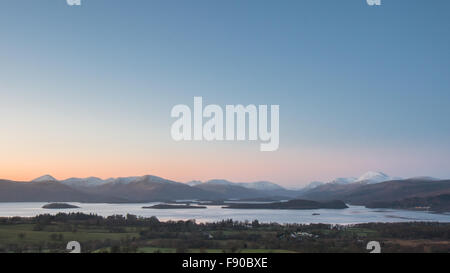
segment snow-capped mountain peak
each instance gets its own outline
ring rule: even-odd
[[[354,182],[357,181],[357,178],[353,177],[348,177],[346,178],[338,178],[334,179],[331,183],[344,185],[345,184],[349,184]]]
[[[90,177],[86,178],[71,178],[61,181],[61,183],[71,186],[79,186],[84,187],[97,186],[102,184],[107,183],[106,181],[96,177]]]
[[[243,187],[249,189],[266,191],[269,190],[284,190],[284,188],[274,183],[265,181],[249,182],[232,182],[227,180],[221,179],[214,179],[206,182],[203,184],[209,184],[227,186],[238,186]],[[188,183],[192,186],[195,186],[203,183],[196,181],[192,181]]]
[[[219,185],[233,185],[234,183],[227,180],[221,179],[214,179],[210,180],[204,183]]]
[[[369,171],[361,176],[355,181],[358,182],[365,182],[371,184],[375,183],[379,183],[392,180],[399,179],[397,178],[391,177],[388,175],[384,173],[380,172]]]
[[[337,178],[330,182],[331,183],[333,184],[344,185],[355,183],[361,183],[372,184],[384,182],[394,180],[399,180],[403,178],[396,177],[392,177],[382,172],[380,172],[370,171],[365,173],[358,178],[355,177]]]
[[[265,181],[260,181],[256,182],[240,183],[237,183],[238,185],[249,189],[262,190],[283,190],[284,188],[274,183]]]
[[[53,181],[57,181],[53,176],[49,175],[44,175],[42,176],[37,178],[31,181],[32,182],[44,182]]]
[[[305,190],[313,189],[325,184],[324,182],[318,181],[313,181],[311,182],[304,187],[300,189]]]
[[[186,183],[187,185],[192,186],[196,186],[201,184],[204,182],[197,180],[192,180],[194,181],[190,181]]]

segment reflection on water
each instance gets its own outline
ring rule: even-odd
[[[420,211],[415,211],[384,209],[370,209],[360,206],[351,206],[347,209],[335,210],[331,209],[297,210],[229,209],[223,209],[219,206],[207,206],[207,209],[142,209],[143,206],[150,206],[158,203],[134,204],[102,204],[80,203],[69,203],[81,207],[76,209],[65,209],[51,210],[41,208],[47,203],[37,202],[24,202],[22,203],[0,203],[0,217],[17,216],[28,217],[43,214],[55,214],[61,212],[79,212],[97,214],[103,216],[107,216],[117,214],[125,215],[132,214],[144,217],[148,217],[155,216],[164,221],[171,220],[181,220],[196,219],[197,222],[208,222],[219,221],[225,219],[231,219],[241,221],[247,220],[251,221],[256,219],[261,222],[294,223],[318,223],[341,224],[348,224],[372,222],[396,222],[427,221],[450,222],[450,214],[437,214]]]

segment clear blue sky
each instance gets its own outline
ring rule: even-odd
[[[450,0],[383,0],[381,7],[369,7],[364,0],[282,1],[250,0],[136,1],[114,0],[82,0],[82,7],[68,7],[64,0],[5,0],[0,9],[0,166],[0,177],[28,179],[39,174],[51,173],[62,178],[69,176],[123,176],[150,173],[182,181],[193,179],[226,178],[237,180],[271,180],[285,184],[301,184],[313,180],[327,180],[340,176],[356,176],[368,170],[383,171],[394,176],[429,175],[450,178]],[[280,104],[280,149],[273,153],[260,153],[258,143],[174,143],[170,136],[170,110],[174,104],[192,104],[193,96],[203,96],[205,104]]]

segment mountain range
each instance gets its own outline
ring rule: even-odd
[[[450,193],[450,180],[441,180],[429,177],[421,177],[406,179],[391,177],[381,172],[368,172],[357,178],[337,178],[327,183],[319,182],[312,182],[307,186],[297,189],[288,189],[274,183],[265,181],[251,182],[235,182],[217,179],[204,182],[196,181],[185,183],[178,182],[151,175],[102,179],[94,177],[84,178],[71,178],[63,180],[58,180],[48,174],[28,182],[23,182],[4,180],[0,180],[0,202],[109,202],[113,203],[124,202],[141,202],[187,200],[209,200],[214,201],[235,199],[248,200],[252,199],[259,200],[269,199],[276,200],[301,199],[317,201],[324,201],[341,200],[349,204],[365,205],[383,202],[388,203],[413,198],[429,198],[426,200],[438,200],[431,197]]]
[[[301,198],[319,201],[334,200],[341,200],[350,204],[359,205],[366,205],[370,203],[382,201],[389,202],[416,197],[427,197],[450,193],[450,180],[439,180],[428,178],[410,178],[412,179],[395,180],[387,181],[373,184],[361,183],[342,184],[328,183],[302,193]]]

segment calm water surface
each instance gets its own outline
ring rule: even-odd
[[[132,214],[145,217],[155,216],[164,221],[171,220],[181,220],[196,219],[197,222],[208,222],[219,221],[225,219],[231,219],[241,221],[247,220],[251,221],[256,219],[262,222],[293,223],[317,223],[340,224],[349,224],[373,222],[399,222],[422,221],[450,222],[450,214],[440,214],[418,211],[397,210],[389,209],[369,209],[362,206],[351,206],[347,209],[334,210],[330,209],[304,210],[265,210],[243,209],[223,209],[219,206],[207,206],[207,209],[143,209],[142,207],[156,204],[157,203],[137,204],[113,204],[69,203],[81,207],[77,209],[65,209],[51,210],[42,208],[42,206],[48,203],[34,202],[25,202],[21,203],[0,203],[0,217],[7,217],[16,216],[29,217],[41,214],[55,214],[61,212],[67,213],[72,212],[92,213],[103,216]],[[311,215],[317,213],[321,215]]]

